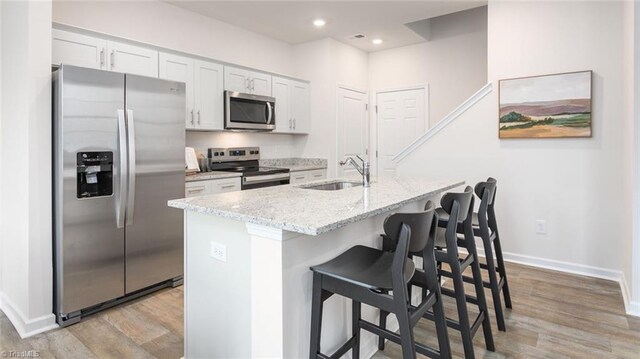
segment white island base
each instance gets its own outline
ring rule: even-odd
[[[260,225],[193,212],[185,211],[186,231],[185,270],[185,358],[308,358],[309,347],[312,283],[312,273],[308,267],[330,260],[356,244],[381,248],[382,223],[389,213],[377,215],[332,231],[315,236],[306,235]],[[330,355],[351,336],[351,301],[335,294],[324,303],[321,351]],[[361,356],[369,359],[377,350],[377,336],[362,330],[361,337]],[[401,207],[393,212],[421,211],[427,200],[420,200]],[[377,323],[379,311],[363,304],[363,318]],[[217,243],[226,246],[226,263],[211,257]],[[395,318],[390,315],[388,328],[397,329]]]

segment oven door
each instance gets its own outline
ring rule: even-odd
[[[270,131],[275,129],[275,98],[242,93],[230,91],[225,91],[225,129],[252,130]]]
[[[260,175],[243,177],[242,180],[241,189],[244,190],[267,187],[290,184],[290,173],[278,173],[276,174]]]

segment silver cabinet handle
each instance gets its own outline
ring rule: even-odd
[[[129,169],[128,178],[129,176],[128,187],[126,217],[126,225],[131,226],[133,223],[134,208],[135,200],[136,170],[135,140],[135,125],[133,117],[133,111],[128,109],[127,108],[126,115],[128,150],[128,164]]]
[[[193,108],[190,112],[191,117],[191,121],[190,121],[193,126],[194,122],[194,112]]]
[[[100,50],[100,68],[102,69],[104,65],[104,50],[105,52],[104,48]]]
[[[220,187],[221,189],[225,189],[237,187],[236,186],[235,184],[230,184],[232,185],[225,185]]]
[[[289,129],[292,129],[292,118],[290,118],[289,121]]]
[[[250,80],[247,76],[247,78],[245,78],[245,89],[248,91],[246,92],[250,92]]]
[[[293,128],[295,131],[296,127],[296,118],[294,118],[293,121]]]
[[[254,79],[251,79],[251,90],[253,91],[255,90],[255,86],[254,86],[255,84]]]
[[[273,114],[272,107],[270,102],[266,102],[267,107],[268,111],[268,115],[267,122],[268,124],[272,124]]]
[[[200,126],[201,120],[200,109],[199,111],[198,109],[197,114],[197,122]]]
[[[119,187],[116,198],[117,199],[116,216],[117,219],[116,224],[117,228],[124,228],[125,202],[127,195],[126,180],[128,175],[127,164],[126,128],[124,110],[120,109],[117,110],[118,128],[118,141],[119,163]]]
[[[203,187],[199,187],[201,188],[193,188],[187,189],[187,193],[195,193],[202,192],[206,189]]]
[[[111,69],[113,69],[115,64],[115,54],[113,49],[110,54],[110,65]]]

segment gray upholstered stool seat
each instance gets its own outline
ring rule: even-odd
[[[311,267],[311,269],[316,272],[373,290],[393,290],[391,269],[393,261],[394,253],[383,251],[369,247],[359,245],[351,248],[337,257],[325,263]],[[415,265],[413,261],[406,261],[404,267],[404,277],[408,283],[413,276],[415,271]]]

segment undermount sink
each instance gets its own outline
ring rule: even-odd
[[[334,182],[307,186],[303,186],[300,188],[317,190],[332,191],[340,190],[354,187],[358,186],[362,186],[363,183],[357,182],[338,181],[340,182]]]

